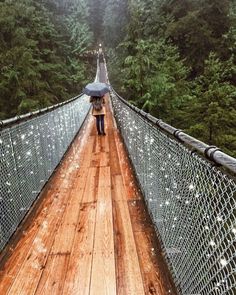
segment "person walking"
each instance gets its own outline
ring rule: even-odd
[[[92,96],[90,97],[90,101],[92,104],[92,114],[96,119],[96,126],[98,135],[106,135],[105,130],[104,122],[104,118],[106,113],[105,106],[105,100],[104,96],[100,97],[101,96]]]

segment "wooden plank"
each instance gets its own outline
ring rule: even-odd
[[[80,167],[77,173],[72,181],[73,181],[73,186],[72,190],[74,193],[78,193],[82,191],[80,190],[84,190],[86,180],[88,171],[88,168],[86,167]]]
[[[91,174],[87,168],[83,169],[78,173],[80,180],[75,188],[71,193],[71,197],[64,214],[63,219],[61,223],[58,228],[51,250],[49,258],[45,266],[42,277],[37,290],[37,294],[44,294],[45,290],[51,290],[51,292],[56,292],[60,290],[64,287],[64,281],[66,277],[67,268],[69,261],[70,257],[68,256],[71,253],[73,244],[77,231],[76,231],[80,208],[83,196],[87,194],[86,186],[91,178],[94,178],[94,173],[96,173],[96,169],[91,169]],[[55,275],[53,272],[53,267],[58,264],[58,269]]]
[[[123,179],[121,175],[116,175],[112,176],[112,185],[114,189],[113,198],[116,201],[122,201],[127,202],[126,196],[123,183]]]
[[[116,130],[114,133],[114,137],[116,144],[117,148],[118,160],[120,164],[123,181],[125,188],[127,199],[134,200],[141,199],[141,195],[139,190],[138,187],[136,179],[131,167],[129,159],[123,143],[121,139],[120,135]]]
[[[109,187],[110,189],[111,185],[111,180],[110,167],[101,167],[99,171],[99,188],[104,187]]]
[[[35,246],[33,249],[31,249],[32,254],[26,264],[22,267],[20,271],[22,276],[17,276],[17,283],[10,289],[10,294],[21,294],[16,292],[20,292],[30,290],[31,293],[36,288],[42,272],[50,270],[51,264],[54,264],[54,262],[48,264],[47,258],[49,254],[50,249],[53,254],[69,253],[71,249],[74,237],[75,230],[78,217],[79,209],[79,205],[82,198],[82,193],[74,194],[72,191],[72,196],[68,202],[69,194],[68,190],[64,190],[64,197],[67,204],[66,207],[64,203],[64,208],[57,204],[57,210],[51,213],[49,224],[47,228],[47,232],[41,235],[43,236],[37,235]],[[79,187],[82,191],[85,185],[85,181],[79,183]],[[27,281],[20,277],[25,276],[25,274],[28,274]],[[59,225],[59,219],[62,214],[64,215],[62,220]],[[86,175],[85,173],[84,179],[86,179]],[[42,251],[38,250],[42,247]]]
[[[88,167],[88,172],[86,182],[85,191],[82,202],[87,203],[91,202],[95,202],[96,200],[96,189],[98,182],[98,175],[99,169],[95,167],[90,167],[89,169]]]
[[[114,132],[109,131],[109,153],[110,161],[111,173],[112,175],[116,175],[121,174],[120,165],[119,163],[117,149],[114,136]]]
[[[67,192],[65,191],[59,198],[55,200],[55,210],[50,212],[45,219],[40,228],[35,238],[28,254],[26,258],[21,266],[19,271],[8,293],[16,295],[19,294],[33,294],[36,288],[42,272],[54,238],[54,234],[58,224],[63,214],[65,206],[66,208],[65,202],[67,202]]]
[[[96,203],[82,203],[81,207],[77,229],[71,254],[68,267],[68,270],[66,274],[65,283],[63,291],[63,295],[75,295],[80,294],[87,295],[89,294],[90,282],[92,259],[94,239],[95,220],[96,214]]]
[[[152,224],[151,219],[147,211],[143,200],[138,200],[136,201],[129,201],[129,207],[134,235],[143,277],[145,290],[145,294],[155,294],[160,295],[171,294],[175,294],[175,290],[173,284],[170,279],[168,270],[161,254],[162,253],[160,244],[157,240],[156,234]]]
[[[132,223],[133,232],[146,232],[147,230],[148,234],[153,231],[152,222],[145,207],[144,200],[141,200],[140,199],[136,200],[128,201],[128,205]]]
[[[84,158],[80,166],[81,167],[90,167],[91,157],[91,156],[93,152],[93,145],[96,138],[95,136],[90,136],[88,139],[88,141],[86,145],[85,151]]]
[[[109,152],[101,151],[99,152],[94,152],[91,156],[91,160],[90,167],[94,167],[109,166],[109,161],[110,163],[109,156]]]
[[[8,294],[8,292],[16,278],[19,271],[21,267],[25,260],[26,256],[28,256],[29,251],[32,246],[32,241],[35,237],[37,233],[37,231],[40,226],[40,224],[36,225],[38,226],[32,226],[27,232],[23,234],[22,238],[17,245],[17,247],[13,250],[12,254],[7,261],[5,265],[3,270],[1,271],[0,280],[0,294]],[[42,218],[41,221],[43,220]]]
[[[98,195],[97,210],[96,221],[95,236],[92,268],[91,281],[90,294],[98,294],[98,292],[105,295],[108,294],[116,294],[116,283],[115,266],[114,247],[113,228],[112,209],[111,190],[110,183],[108,179],[110,175],[110,169],[107,167],[100,168],[99,182]],[[106,179],[108,181],[103,181]]]
[[[154,247],[145,232],[136,231],[135,234],[135,238],[137,242],[137,248],[140,261],[141,271],[142,269],[142,274],[144,282],[145,294],[150,294],[163,295],[168,294],[169,290],[172,291],[170,284],[163,284],[163,275],[161,276],[157,263],[156,258],[157,254]],[[173,294],[172,292],[169,294]]]
[[[95,140],[94,151],[93,149],[94,153],[100,153],[101,151],[101,143],[102,137],[97,135],[96,133]]]
[[[100,167],[109,166],[110,159],[109,158],[109,153],[107,152],[101,152],[100,155]]]
[[[55,190],[57,188],[67,188],[71,185],[70,180],[77,172],[79,166],[80,156],[79,152],[76,151],[78,150],[74,148],[70,148],[60,165],[57,169],[55,174],[53,176],[48,185],[51,189]]]
[[[69,259],[69,255],[67,254],[58,254],[54,255],[49,255],[49,257],[47,263],[47,269],[45,269],[35,292],[36,293],[20,293],[23,294],[36,295],[57,294],[61,294],[63,287],[65,279],[67,266],[68,266]]]
[[[108,129],[110,126],[105,129],[107,129],[106,132],[106,136],[103,136],[101,139],[101,152],[109,152],[109,136]],[[108,121],[106,117],[105,118],[105,123],[107,126],[108,122]]]
[[[70,253],[72,246],[76,228],[79,213],[80,203],[82,197],[82,193],[81,195],[76,195],[74,194],[70,196],[70,199],[65,210],[65,212],[61,221],[59,225],[58,226],[57,230],[52,247],[50,254],[58,254],[60,253],[63,254]]]
[[[115,235],[115,246],[116,256],[117,274],[117,278],[118,294],[145,294],[138,256],[135,242],[133,234],[131,222],[127,203],[125,199],[125,193],[121,175],[113,176],[114,189],[113,194],[113,209],[114,213]]]
[[[100,154],[99,152],[94,152],[91,156],[90,168],[91,167],[99,167],[100,165],[100,157],[101,159]]]

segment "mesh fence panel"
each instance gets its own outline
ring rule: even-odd
[[[0,250],[3,248],[37,197],[42,188],[45,184],[62,158],[68,147],[81,126],[88,112],[90,105],[87,96],[82,96],[75,100],[51,111],[8,128],[5,128],[0,131]]]
[[[166,259],[180,294],[189,295],[216,295],[220,294],[231,295],[236,294],[236,213],[236,183],[231,177],[226,175],[209,162],[198,155],[193,153],[180,143],[160,130],[121,101],[114,93],[112,99],[115,117],[128,151],[150,213],[163,248]]]

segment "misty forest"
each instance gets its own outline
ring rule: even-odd
[[[225,152],[235,157],[236,153],[236,0],[18,0],[20,1],[4,0],[0,2],[0,116],[1,120],[49,106],[68,99],[80,93],[84,85],[94,79],[96,71],[96,50],[101,42],[106,59],[110,83],[119,94],[133,104],[168,123],[209,144],[218,146]]]

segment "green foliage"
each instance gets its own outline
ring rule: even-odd
[[[88,29],[85,18],[86,6],[81,4],[80,9],[82,6],[80,27],[78,27],[77,17],[79,17],[78,10],[74,10],[70,17],[66,14],[69,10],[65,10],[63,15],[61,15],[61,6],[66,3],[49,0],[40,1],[30,0],[23,0],[21,1],[10,1],[0,2],[0,64],[1,68],[0,75],[0,106],[1,108],[0,119],[2,119],[50,105],[67,99],[80,91],[85,79],[89,78],[87,70],[85,66],[85,61],[80,60],[80,54],[90,46],[92,35]],[[71,9],[70,5],[67,9]]]
[[[194,124],[189,128],[189,132],[202,140],[214,145],[221,146],[223,144],[230,154],[235,155],[236,135],[235,125],[236,111],[236,87],[231,84],[227,81],[230,77],[228,76],[233,65],[230,63],[224,63],[213,53],[211,53],[205,63],[204,73],[195,80],[195,98],[194,103],[190,107],[190,113],[188,116]],[[229,150],[233,147],[233,150]]]
[[[103,33],[102,34],[103,26],[103,18],[107,0],[87,0],[89,16],[88,22],[91,30],[94,34],[95,43],[97,44],[101,42],[102,37]]]
[[[189,70],[183,63],[179,56],[177,48],[172,45],[167,43],[162,38],[159,41],[155,43],[151,40],[140,40],[139,44],[135,47],[136,51],[135,56],[128,56],[125,60],[123,74],[125,81],[126,87],[132,95],[131,100],[137,92],[139,94],[139,98],[136,102],[140,107],[156,116],[162,116],[162,118],[174,124],[175,123],[172,113],[181,110],[182,106],[190,99],[190,94],[188,90],[188,83],[186,80]]]
[[[235,1],[225,0],[193,0],[166,0],[162,1],[146,0],[129,0],[128,23],[125,39],[116,47],[108,51],[111,56],[109,60],[110,76],[112,84],[127,98],[133,103],[156,116],[202,140],[209,144],[215,144],[231,155],[236,156],[236,130],[235,126],[236,116],[236,34],[236,6]]]
[[[179,48],[181,56],[184,57],[188,65],[193,69],[192,76],[194,77],[202,73],[204,66],[204,61],[208,56],[211,51],[216,51],[220,56],[224,56],[228,54],[228,49],[223,46],[222,41],[223,41],[222,37],[229,31],[230,23],[228,15],[230,7],[229,4],[229,0],[218,0],[196,1],[184,0],[175,5],[176,6],[165,4],[169,9],[168,13],[172,13],[175,19],[167,28],[166,32],[166,36]]]
[[[114,48],[122,41],[125,36],[125,29],[127,24],[128,12],[128,1],[126,0],[109,0],[106,2],[106,6],[103,19],[103,38],[106,45],[107,46]]]
[[[89,48],[91,44],[93,39],[93,35],[92,32],[89,27],[88,23],[89,15],[88,7],[86,3],[87,2],[82,0],[80,1],[76,1],[71,7],[68,14],[67,19],[68,30],[70,31],[71,37],[70,39],[72,43],[73,49],[73,53],[79,55],[83,53]]]

